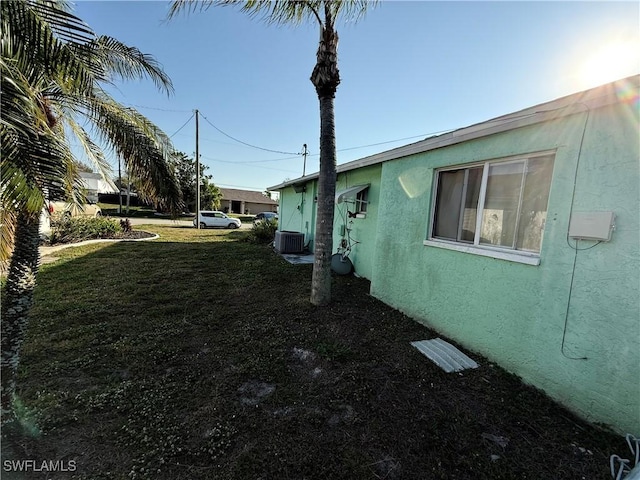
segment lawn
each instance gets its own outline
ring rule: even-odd
[[[290,265],[266,247],[243,242],[246,232],[148,226],[162,237],[158,241],[93,245],[59,251],[60,260],[42,266],[19,377],[22,428],[4,429],[2,478],[153,479],[564,479],[608,479],[608,455],[626,452],[624,439],[585,423],[537,391],[473,352],[468,352],[481,368],[447,375],[408,344],[439,335],[368,295],[368,281],[351,277],[335,277],[332,305],[319,309],[308,304],[312,265]],[[49,473],[14,474],[5,467],[8,460],[60,461],[58,471]]]

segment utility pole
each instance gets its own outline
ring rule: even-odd
[[[195,137],[196,141],[195,150],[195,154],[196,158],[195,162],[196,166],[196,225],[197,229],[200,229],[200,171],[199,148],[199,112],[197,108],[195,111]]]
[[[131,188],[131,184],[129,179],[128,177],[127,191],[126,210],[127,217],[129,214],[130,200]]]
[[[307,149],[307,144],[303,144],[303,159],[304,157],[303,166],[303,172],[302,176],[304,177],[306,172],[306,160],[308,152]]]
[[[121,170],[121,161],[119,156],[118,158],[118,193],[119,203],[118,214],[121,215],[122,213],[122,204],[121,187],[122,183]]]

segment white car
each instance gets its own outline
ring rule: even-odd
[[[236,218],[228,217],[225,213],[218,211],[201,211],[198,219],[194,218],[193,225],[197,226],[199,222],[201,228],[212,227],[216,227],[234,229],[241,227],[241,221]]]
[[[83,216],[98,217],[102,215],[102,210],[96,203],[89,203],[79,206],[71,203],[60,201],[47,202],[46,208],[48,209],[50,215],[55,218],[64,219],[66,220],[72,217]]]

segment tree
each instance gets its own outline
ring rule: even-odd
[[[201,196],[201,201],[200,205],[202,210],[219,210],[221,204],[222,196],[223,196],[221,190],[214,183],[210,182],[211,175],[206,177],[201,177],[202,181],[200,198]]]
[[[306,21],[318,22],[320,33],[319,45],[316,56],[317,60],[310,79],[314,86],[319,100],[320,116],[320,161],[318,185],[317,219],[315,233],[314,263],[312,281],[311,304],[324,305],[331,301],[331,274],[330,265],[333,243],[333,227],[336,175],[336,159],[334,105],[334,99],[340,80],[337,60],[338,34],[335,28],[336,20],[341,16],[345,18],[356,18],[362,16],[375,2],[364,0],[311,0],[289,1],[249,0],[173,0],[169,15],[173,16],[183,9],[206,9],[213,5],[230,6],[239,6],[241,10],[251,16],[260,16],[269,23],[278,24],[299,24]]]
[[[170,80],[153,58],[110,37],[98,36],[80,19],[67,10],[66,2],[47,2],[36,0],[0,1],[1,34],[1,102],[0,137],[2,141],[0,198],[2,202],[2,260],[11,257],[2,301],[1,403],[3,424],[12,418],[12,405],[20,350],[28,323],[28,312],[32,302],[39,261],[39,223],[46,196],[58,191],[78,203],[83,199],[77,161],[69,146],[71,137],[82,146],[87,159],[106,177],[108,166],[99,143],[105,144],[123,159],[131,176],[137,180],[141,195],[158,202],[177,214],[181,208],[180,192],[168,159],[173,151],[169,138],[141,114],[116,102],[103,88],[114,81],[147,77],[168,94],[173,90]],[[82,124],[91,125],[91,136]]]
[[[187,211],[195,211],[196,197],[196,174],[195,161],[182,152],[175,152],[172,160],[184,203]]]
[[[182,152],[175,152],[172,160],[184,202],[188,211],[195,211],[196,207],[196,169],[195,160]],[[222,195],[220,189],[211,182],[213,176],[204,174],[208,166],[200,164],[200,170],[201,185],[200,192],[200,204],[202,210],[217,210],[220,206]]]

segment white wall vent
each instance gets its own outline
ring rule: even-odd
[[[276,231],[274,243],[275,250],[280,253],[302,253],[304,249],[304,235],[303,233],[287,231]]]

